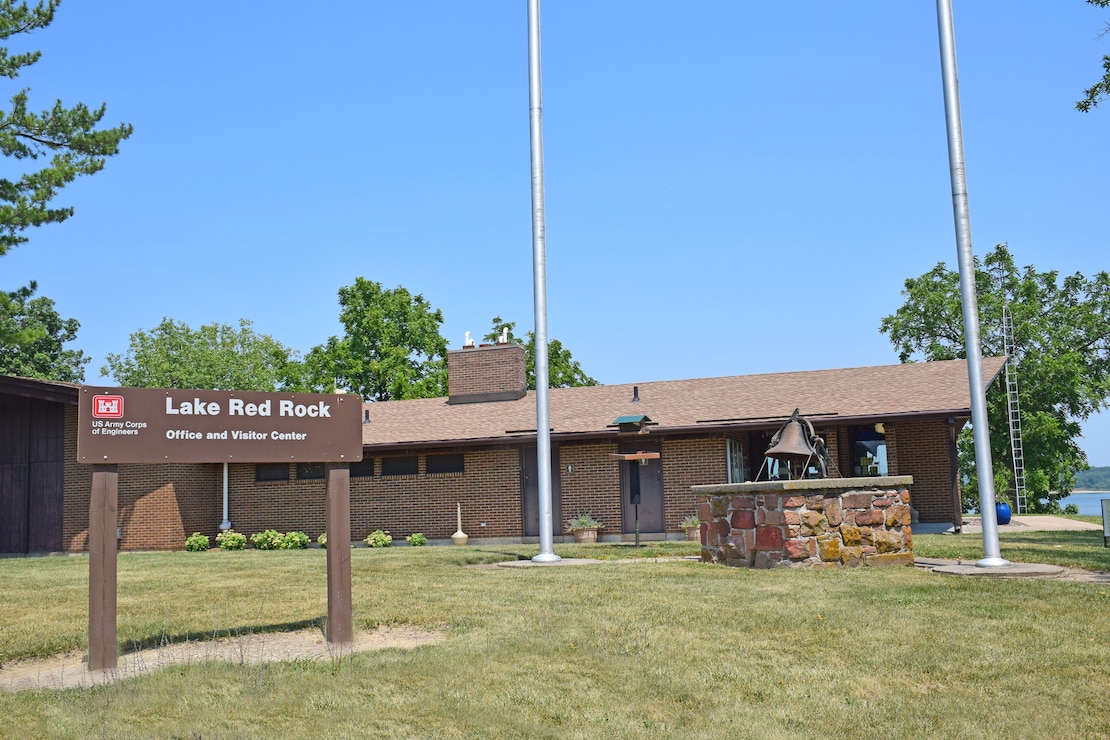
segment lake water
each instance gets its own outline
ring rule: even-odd
[[[1061,508],[1071,504],[1077,505],[1079,509],[1079,514],[1085,515],[1102,516],[1101,500],[1110,498],[1110,491],[1086,491],[1071,494],[1059,501]]]

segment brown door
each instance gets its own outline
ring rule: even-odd
[[[661,459],[657,458],[644,461],[637,460],[622,462],[621,468],[622,525],[624,534],[636,533],[638,517],[638,528],[640,533],[665,533],[664,502]],[[653,450],[645,449],[646,445],[640,443],[637,450],[628,449],[623,451],[658,451],[658,443]],[[639,489],[639,505],[633,503],[633,494],[637,485]]]
[[[61,404],[42,401],[32,401],[31,425],[30,429],[28,539],[28,552],[53,552],[62,550],[64,444],[64,409]]]
[[[59,551],[62,543],[63,459],[64,410],[61,404],[18,398],[7,398],[0,402],[0,553],[15,553]]]
[[[6,397],[0,401],[0,553],[27,553],[28,495],[28,453],[29,441],[27,436],[29,407],[29,399]]]
[[[540,533],[540,518],[538,472],[538,451],[536,446],[524,447],[521,453],[523,530],[524,537],[538,537]],[[556,445],[551,446],[552,503],[552,518],[553,536],[557,537],[563,534],[564,524],[562,516],[558,449]]]

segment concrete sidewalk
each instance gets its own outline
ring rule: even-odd
[[[1016,563],[1001,567],[979,567],[972,561],[965,561],[915,557],[915,565],[942,574],[1003,578],[1059,578],[1080,582],[1110,584],[1110,573],[1095,572],[1044,564]],[[1063,531],[1102,530],[1102,525],[1048,515],[1025,515],[1012,517],[1010,524],[998,526],[999,534],[1026,531]],[[912,526],[913,534],[930,533],[954,534],[952,523],[920,523]],[[980,517],[968,517],[963,520],[962,534],[982,534],[982,523]]]
[[[998,567],[979,567],[974,562],[915,557],[915,567],[927,569],[933,572],[951,575],[959,575],[1004,578],[1056,578],[1064,576],[1068,569],[1059,566],[1043,564],[1015,563]]]
[[[1012,516],[1010,524],[998,526],[998,533],[1028,531],[1066,531],[1101,530],[1102,526],[1098,524],[1068,519],[1063,517],[1047,515]],[[954,534],[953,523],[941,523],[918,523],[910,526],[914,534]],[[964,517],[961,533],[982,533],[981,517]]]
[[[1080,568],[1031,563],[1012,563],[1008,566],[996,567],[978,567],[975,561],[953,560],[915,556],[915,567],[941,574],[985,577],[992,578],[1052,578],[1074,582],[1110,585],[1110,572],[1085,570]]]

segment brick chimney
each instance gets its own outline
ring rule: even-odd
[[[527,394],[525,348],[519,344],[506,343],[489,346],[472,347],[449,351],[447,356],[449,404],[477,403],[520,399]]]

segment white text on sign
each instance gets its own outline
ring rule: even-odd
[[[166,415],[194,415],[213,416],[220,415],[222,410],[221,405],[214,401],[205,402],[195,396],[192,401],[186,400],[175,403],[171,396],[166,396]],[[312,404],[299,404],[289,400],[278,400],[278,416],[285,417],[331,418],[330,406],[322,401]],[[228,401],[228,416],[256,416],[267,417],[272,415],[272,407],[270,399],[257,404],[234,398]]]

